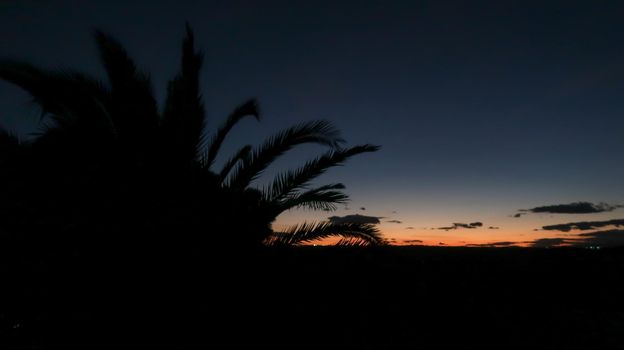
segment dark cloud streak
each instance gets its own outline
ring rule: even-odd
[[[506,247],[515,246],[520,242],[501,241],[503,242],[494,242],[482,244],[469,244],[465,246],[472,247]]]
[[[368,216],[356,214],[351,215],[341,216],[333,216],[328,218],[329,221],[334,224],[352,223],[365,224],[379,224],[382,217]]]
[[[586,214],[608,212],[615,210],[615,209],[623,207],[622,205],[611,205],[603,202],[596,204],[589,202],[576,202],[568,204],[561,204],[542,206],[529,209],[520,209],[521,213],[515,214],[514,217],[519,217],[527,213],[539,213],[562,214]]]
[[[468,224],[460,223],[453,223],[453,226],[443,227],[436,228],[439,230],[444,230],[448,231],[449,230],[453,230],[461,228],[469,229],[473,229],[484,226],[483,225],[483,223],[479,222],[473,222]]]
[[[568,245],[573,241],[568,238],[541,238],[535,240],[531,242],[531,247],[538,248],[547,248],[556,247],[564,245]]]
[[[543,230],[554,231],[568,232],[572,230],[579,230],[584,231],[604,227],[609,226],[613,226],[617,227],[624,226],[624,219],[612,219],[614,220],[600,221],[578,222],[567,223],[565,224],[548,225],[542,227]]]
[[[402,243],[409,244],[419,243],[423,243],[423,241],[422,240],[414,239],[406,239],[408,240],[403,240]]]
[[[612,229],[614,230],[609,230],[586,233],[579,234],[582,240],[582,244],[586,246],[614,247],[624,246],[624,230]]]
[[[618,229],[614,229],[612,230],[608,230],[585,233],[580,234],[575,237],[547,238],[543,238],[537,239],[531,242],[525,242],[531,244],[531,247],[540,248],[551,248],[564,246],[581,248],[594,247],[619,247],[624,246],[624,230]]]

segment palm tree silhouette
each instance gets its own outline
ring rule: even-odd
[[[95,37],[101,60],[108,78],[107,84],[82,73],[71,70],[45,70],[21,61],[0,59],[0,78],[25,90],[42,110],[43,128],[33,139],[21,142],[5,130],[0,130],[0,180],[7,185],[3,192],[1,221],[7,230],[41,235],[42,231],[85,236],[84,230],[94,230],[103,235],[118,234],[126,240],[133,240],[126,233],[133,232],[140,242],[178,235],[178,240],[190,244],[183,237],[199,237],[210,242],[258,245],[298,244],[331,236],[343,237],[339,244],[383,244],[384,240],[374,226],[357,224],[305,223],[281,232],[272,232],[271,225],[280,213],[296,208],[332,210],[348,199],[340,183],[309,188],[310,182],[330,168],[340,165],[356,154],[377,151],[380,147],[366,144],[345,149],[339,132],[328,121],[311,121],[278,132],[257,148],[245,144],[219,169],[214,165],[222,144],[235,125],[246,117],[260,118],[258,103],[252,99],[235,108],[210,140],[206,140],[205,114],[200,92],[199,77],[203,54],[195,49],[193,31],[187,26],[182,46],[181,69],[169,83],[164,107],[159,111],[149,76],[138,69],[121,44],[108,34],[96,30]],[[328,147],[329,151],[299,168],[278,175],[267,189],[259,190],[251,185],[273,161],[300,144],[318,144]]]

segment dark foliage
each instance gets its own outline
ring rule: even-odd
[[[236,108],[206,145],[205,115],[199,85],[199,77],[203,54],[195,49],[193,32],[187,25],[179,73],[169,83],[163,110],[159,111],[148,74],[139,70],[119,41],[104,32],[95,31],[95,40],[109,81],[105,84],[79,72],[43,70],[27,63],[10,60],[0,60],[0,78],[24,89],[41,109],[43,126],[40,134],[22,143],[3,129],[0,133],[0,179],[4,185],[0,191],[0,228],[26,239],[77,249],[84,243],[114,249],[120,246],[148,247],[152,244],[160,249],[200,250],[210,244],[252,246],[273,242],[271,224],[281,212],[298,207],[328,210],[347,200],[342,185],[335,184],[302,191],[310,182],[330,168],[341,164],[354,155],[378,150],[378,146],[364,145],[343,149],[340,134],[328,121],[314,121],[297,125],[277,133],[256,149],[249,145],[243,147],[219,170],[214,170],[214,162],[226,137],[239,121],[247,117],[261,118],[258,104],[253,98]],[[328,146],[331,151],[294,172],[279,177],[268,192],[254,188],[253,183],[273,161],[296,146],[310,143]],[[351,238],[365,244],[384,243],[377,231],[366,229],[359,233],[351,230]],[[341,230],[340,236],[350,235]]]

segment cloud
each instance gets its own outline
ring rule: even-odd
[[[408,230],[412,230],[415,228],[413,227],[409,226],[411,227],[407,227],[404,229]]]
[[[606,247],[617,247],[624,246],[624,230],[618,229],[599,231],[579,234],[574,237],[556,238],[542,238],[530,242],[532,247],[558,247],[562,246],[575,247],[589,247],[593,246]]]
[[[613,230],[598,231],[589,233],[584,233],[578,235],[582,239],[576,243],[576,245],[589,246],[611,247],[624,246],[624,230],[613,229]]]
[[[363,211],[366,210],[366,209],[367,208],[363,207],[358,208]]]
[[[569,245],[571,240],[568,238],[540,238],[530,242],[532,247],[539,248],[547,248],[556,247],[564,245]]]
[[[422,240],[414,239],[409,239],[407,240],[403,240],[402,242],[407,244],[422,243],[424,242]]]
[[[489,226],[488,229],[493,230],[497,230],[501,228],[499,227],[493,226]]]
[[[454,230],[460,228],[472,229],[483,226],[483,223],[479,222],[475,222],[467,224],[461,223],[453,223],[453,226],[443,227],[436,228],[439,230],[446,230],[446,231],[450,230]]]
[[[400,224],[403,222],[399,220],[389,220],[385,222],[390,223],[395,223]]]
[[[342,216],[332,216],[327,219],[334,224],[352,223],[365,224],[379,224],[382,217],[368,216],[356,214],[351,215]]]
[[[512,216],[515,218],[520,218],[522,216],[528,214],[525,212],[521,212],[523,213],[517,213]]]
[[[504,241],[502,242],[498,242],[490,243],[491,245],[498,246],[512,246],[518,244],[518,242],[514,242]]]
[[[542,206],[529,209],[521,209],[521,213],[515,214],[514,217],[518,217],[526,213],[540,213],[563,214],[585,214],[607,212],[623,207],[622,205],[611,205],[603,202],[596,204],[589,202],[576,202],[568,204],[562,204]]]
[[[624,219],[613,219],[615,220],[599,221],[579,222],[575,222],[563,224],[550,225],[541,227],[543,230],[547,230],[552,231],[552,230],[564,232],[568,232],[572,230],[579,230],[584,231],[607,226],[613,226],[617,227],[624,226]]]
[[[501,242],[494,242],[482,244],[469,244],[466,246],[473,247],[505,247],[514,246],[518,244],[518,242],[503,241]]]

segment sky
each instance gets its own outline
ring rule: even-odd
[[[506,242],[528,245],[545,242],[569,244],[583,234],[618,235],[617,225],[605,225],[605,221],[624,218],[624,164],[621,160],[624,149],[624,3],[620,1],[307,1],[72,1],[0,0],[0,56],[24,59],[48,68],[63,67],[82,70],[103,78],[91,34],[96,27],[117,36],[140,66],[151,74],[157,96],[162,100],[167,82],[177,71],[185,20],[194,27],[197,44],[207,53],[201,80],[210,128],[214,129],[236,105],[251,97],[259,98],[263,121],[246,120],[231,133],[222,152],[223,160],[243,143],[257,144],[276,131],[304,121],[323,119],[331,120],[351,145],[367,143],[382,145],[380,152],[362,155],[320,177],[318,183],[344,182],[352,201],[335,212],[292,211],[280,216],[274,226],[276,230],[307,220],[325,220],[332,217],[379,221],[379,228],[395,244],[461,245]],[[37,112],[24,93],[4,82],[0,82],[0,124],[24,136],[37,130]],[[305,146],[280,160],[257,182],[259,187],[281,170],[295,167],[325,150],[320,147]],[[546,226],[582,222],[604,223],[565,230],[542,229]],[[570,206],[536,210],[531,209],[561,204]]]

